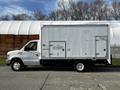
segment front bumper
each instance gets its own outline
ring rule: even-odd
[[[6,65],[10,65],[10,60],[6,59]]]

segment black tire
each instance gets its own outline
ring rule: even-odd
[[[74,67],[74,68],[77,72],[81,72],[85,71],[86,67],[85,63],[81,62],[75,62]]]
[[[23,64],[21,61],[15,60],[13,62],[12,60],[11,67],[13,71],[19,71],[23,70],[24,65]]]

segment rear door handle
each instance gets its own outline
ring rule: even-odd
[[[103,50],[106,51],[106,49]]]

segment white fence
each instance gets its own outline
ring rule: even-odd
[[[120,47],[116,46],[112,46],[114,47],[111,47],[111,53],[113,58],[120,58]]]

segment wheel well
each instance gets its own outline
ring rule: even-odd
[[[14,61],[19,61],[24,65],[22,60],[19,58],[12,58],[10,64]]]

